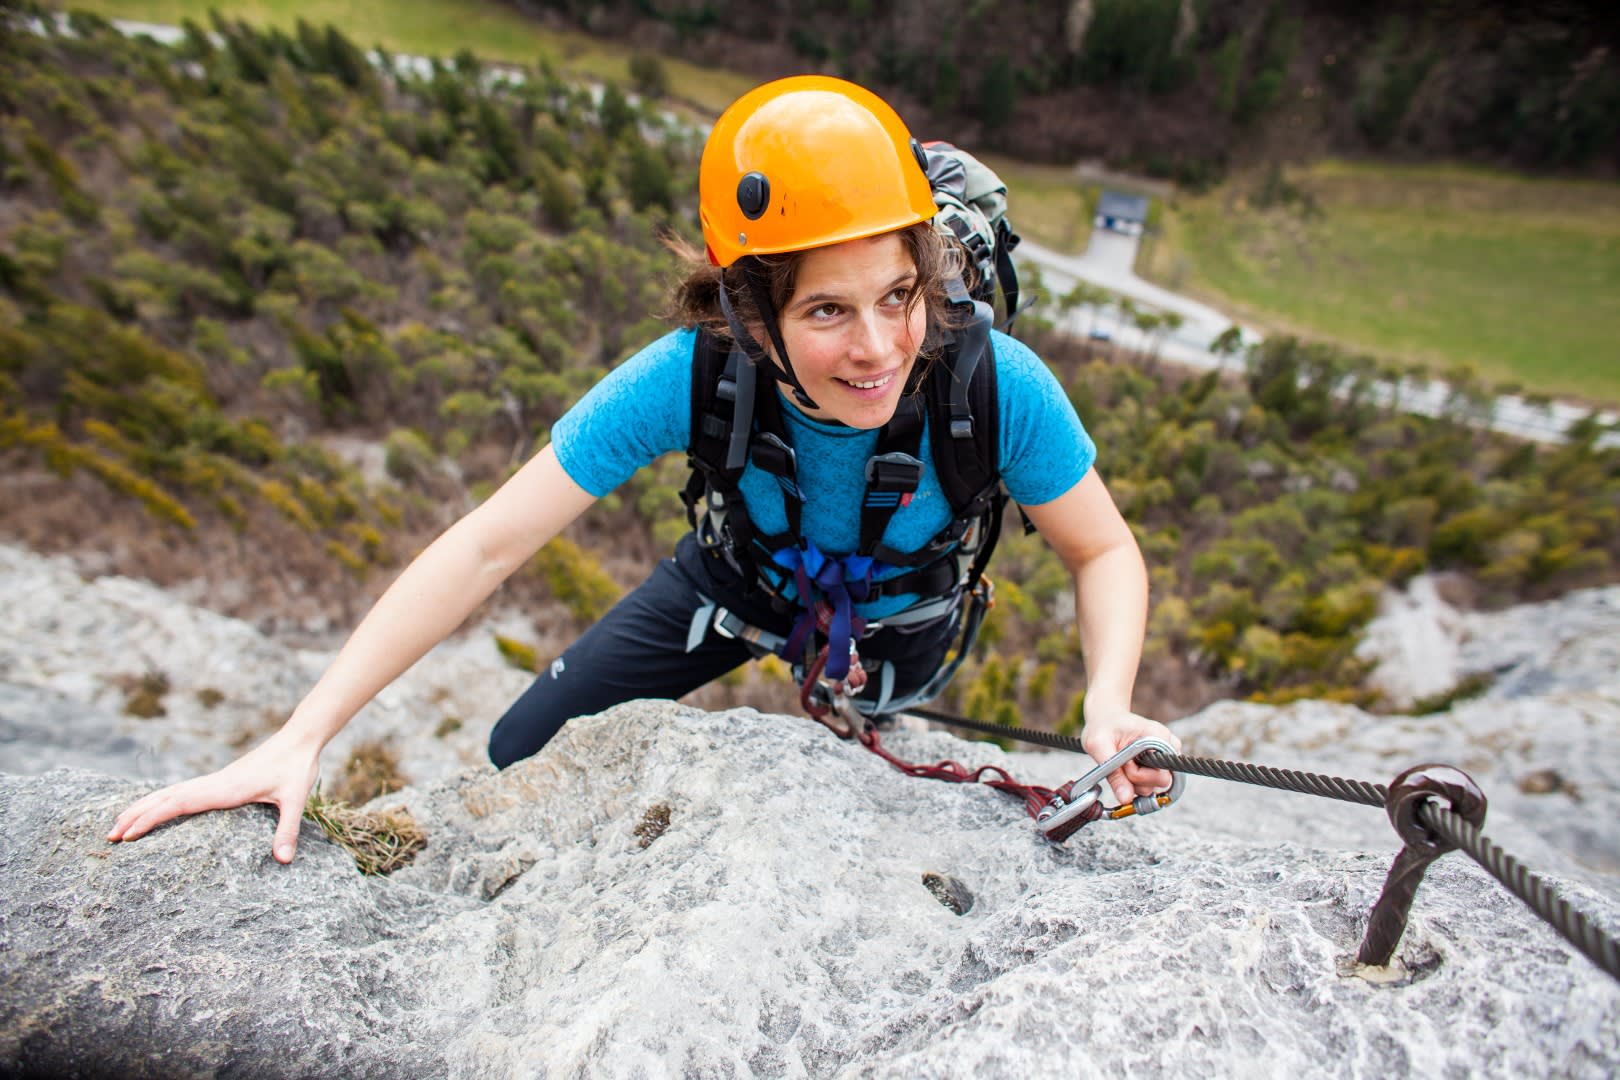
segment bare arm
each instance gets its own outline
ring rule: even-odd
[[[1078,623],[1087,676],[1083,745],[1100,762],[1136,738],[1155,734],[1179,747],[1179,740],[1161,724],[1132,713],[1131,700],[1144,640],[1148,603],[1148,577],[1138,544],[1095,469],[1091,469],[1071,490],[1050,502],[1024,510],[1075,578]],[[1136,793],[1167,787],[1171,778],[1161,770],[1146,769],[1132,763],[1111,778],[1117,797],[1126,802]]]
[[[293,858],[300,816],[318,771],[319,752],[367,702],[451,632],[513,572],[595,501],[564,472],[549,446],[510,478],[492,497],[453,525],[407,566],[355,630],[328,669],[278,732],[246,755],[217,772],[153,792],[122,811],[107,836],[110,841],[133,840],[174,817],[262,801],[280,810],[274,854],[283,863]]]
[[[285,727],[290,740],[321,749],[366,703],[460,625],[512,573],[595,501],[565,473],[548,445],[484,503],[463,517],[423,551],[388,589],[354,631],[326,673],[296,709]]]

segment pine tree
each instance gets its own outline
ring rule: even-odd
[[[998,53],[986,71],[981,82],[979,99],[979,118],[985,127],[987,144],[997,145],[1002,142],[1000,132],[1011,120],[1016,110],[1018,95],[1018,86],[1011,62],[1005,53]]]

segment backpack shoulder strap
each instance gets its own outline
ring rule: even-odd
[[[989,335],[994,312],[985,302],[969,300],[960,281],[953,284],[953,304],[970,303],[973,316],[965,325],[953,330],[945,351],[925,383],[931,448],[939,481],[956,517],[970,517],[982,513],[999,490],[999,411],[996,393],[996,367]]]
[[[1010,255],[1021,241],[1021,237],[1013,232],[1006,218],[1002,217],[995,223],[996,239],[995,269],[1003,296],[1006,315],[1004,330],[1010,334],[1019,309],[1020,291],[1016,268]]]
[[[723,542],[724,517],[733,505],[740,504],[738,484],[746,463],[755,401],[756,370],[740,354],[740,350],[700,330],[694,347],[688,456],[691,473],[681,494],[691,523],[706,548]],[[733,532],[747,528],[740,518],[730,526]],[[716,512],[723,515],[718,523],[711,515]]]
[[[690,437],[688,451],[694,465],[705,470],[739,476],[746,462],[748,440],[752,423],[757,371],[736,348],[700,330],[694,347]]]

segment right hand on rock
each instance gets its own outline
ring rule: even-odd
[[[134,802],[119,815],[106,837],[110,842],[133,841],[167,821],[186,815],[259,803],[276,806],[280,814],[273,844],[273,855],[280,863],[289,863],[294,856],[301,818],[310,791],[317,777],[319,751],[301,747],[279,738],[279,734],[217,772],[165,787]]]

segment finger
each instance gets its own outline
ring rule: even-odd
[[[1099,765],[1106,763],[1120,748],[1121,739],[1109,739],[1105,737],[1093,737],[1090,741],[1082,741],[1082,746],[1090,757]],[[1132,785],[1121,770],[1117,769],[1106,778],[1106,782],[1114,793],[1117,801],[1122,804],[1134,797]]]
[[[1144,794],[1165,790],[1172,784],[1173,778],[1169,770],[1150,768],[1140,765],[1133,761],[1125,766],[1124,770],[1128,779],[1134,787],[1136,792]]]
[[[123,840],[134,840],[163,824],[180,817],[213,808],[212,801],[179,790],[162,792],[132,821],[123,834]]]
[[[1109,782],[1118,803],[1122,805],[1130,803],[1136,795],[1136,791],[1132,783],[1125,775],[1125,770],[1121,768],[1109,776]]]
[[[303,800],[283,799],[279,807],[280,814],[273,844],[273,854],[278,861],[284,864],[290,863],[295,855],[303,807]]]
[[[124,837],[135,822],[148,815],[155,809],[174,797],[180,785],[171,785],[149,793],[128,806],[119,816],[114,825],[114,830],[120,837]]]
[[[206,782],[211,778],[199,779],[170,787],[153,794],[137,805],[140,809],[123,829],[122,840],[134,840],[162,824],[179,817],[228,806],[241,805],[246,800],[225,798],[214,784]]]
[[[1082,746],[1096,764],[1101,765],[1107,762],[1119,748],[1106,740],[1094,739],[1089,742],[1083,742]],[[1106,781],[1119,803],[1128,802],[1134,795],[1129,782],[1124,776],[1122,770],[1117,770],[1107,776]]]
[[[133,803],[120,814],[108,836],[108,840],[133,839],[175,815],[165,808],[175,805],[194,781],[174,784],[150,793]],[[154,811],[163,810],[163,815],[152,821]],[[144,827],[135,832],[136,823],[144,823]]]
[[[107,836],[107,840],[116,842],[124,838],[130,825],[145,812],[148,807],[154,802],[158,793],[152,793],[141,798],[124,809],[115,820]]]
[[[174,818],[178,814],[167,801],[153,804],[136,816],[124,829],[121,839],[125,841],[132,841],[139,838],[158,826]]]

